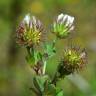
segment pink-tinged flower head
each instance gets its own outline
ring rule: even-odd
[[[36,17],[34,16],[30,16],[29,14],[25,16],[25,17],[19,26],[17,30],[17,37],[16,35],[17,39],[17,43],[21,45],[28,46],[29,46],[29,47],[40,43],[41,40],[42,42],[42,37],[44,30],[43,26],[40,20],[36,19]]]

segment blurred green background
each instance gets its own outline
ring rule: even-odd
[[[30,68],[25,61],[26,51],[25,49],[18,46],[15,42],[15,38],[16,28],[18,24],[27,13],[30,13],[36,16],[43,22],[45,26],[49,26],[47,27],[48,31],[54,19],[58,14],[62,13],[65,13],[71,15],[75,17],[75,32],[71,37],[66,40],[61,40],[63,41],[58,42],[57,47],[59,49],[63,48],[67,45],[72,43],[74,45],[79,45],[86,48],[87,49],[88,57],[88,64],[87,64],[85,69],[78,73],[78,75],[73,76],[69,76],[57,83],[59,84],[56,84],[64,90],[64,96],[96,96],[96,0],[0,0],[0,96],[34,96],[30,90],[29,89],[32,85],[32,74],[33,74]],[[58,61],[57,59],[55,60],[52,59],[51,62],[49,60],[49,65],[47,65],[47,73],[51,76],[55,71],[56,65]],[[50,36],[50,31],[47,35],[51,40],[53,36]],[[62,54],[61,50],[57,53],[62,55]],[[52,57],[55,58],[59,58],[57,57]]]

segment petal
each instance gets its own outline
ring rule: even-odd
[[[34,16],[32,16],[32,20],[34,25],[36,24],[36,17]]]
[[[74,26],[73,26],[68,30],[70,31],[74,30]]]
[[[62,18],[63,20],[64,14],[63,13],[62,13],[58,16],[57,21],[58,23]]]
[[[80,55],[80,58],[84,59],[85,57],[86,59],[86,52],[82,52]]]
[[[29,14],[25,16],[24,21],[25,23],[29,25],[30,19],[30,15]]]
[[[72,25],[74,21],[74,17],[72,17],[71,16],[70,21],[69,27],[72,26]]]
[[[66,25],[66,27],[70,24],[69,20],[69,16],[67,16],[65,27]]]
[[[72,26],[74,19],[75,18],[71,16],[67,16],[67,21],[65,26],[70,26],[68,27]]]
[[[63,24],[67,19],[68,15],[64,15],[63,20]]]

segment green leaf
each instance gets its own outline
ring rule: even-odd
[[[64,96],[63,93],[63,91],[61,91],[55,96]]]
[[[37,76],[34,78],[34,82],[33,82],[36,88],[42,93],[44,92],[44,89],[45,85],[44,87],[45,82],[49,79],[48,76]]]
[[[39,51],[37,54],[37,58],[38,60],[42,60],[42,55]]]
[[[46,95],[47,96],[56,96],[55,93],[56,95],[56,90],[54,85],[49,83],[49,81],[45,87],[45,90],[44,91]]]
[[[31,65],[35,64],[34,51],[34,49],[29,47],[25,47],[27,48],[28,55],[26,57],[26,61],[29,62],[27,63]]]
[[[50,57],[54,55],[55,55],[56,51],[55,44],[54,40],[52,43],[49,43],[45,44],[45,51],[48,55]]]
[[[26,61],[29,62],[27,63],[31,65],[35,64],[35,58],[29,55],[27,56],[26,57]]]
[[[64,96],[63,91],[64,90],[59,89],[61,88],[56,88],[56,96]]]
[[[40,94],[41,92],[41,90],[39,85],[35,77],[34,76],[33,81],[35,87],[39,92]]]

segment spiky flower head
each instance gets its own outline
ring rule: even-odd
[[[61,77],[67,75],[68,75],[75,72],[76,71],[77,71],[83,68],[86,63],[86,54],[85,50],[81,50],[76,48],[68,48],[70,49],[66,49],[64,52],[64,54],[62,60],[60,62],[58,69],[58,71]]]
[[[74,17],[70,16],[66,14],[61,13],[59,16],[58,14],[58,16],[54,22],[53,25],[53,33],[54,33],[58,36],[56,37],[63,38],[64,38],[68,36],[74,28],[74,24],[73,26],[74,21]]]
[[[36,17],[34,16],[30,16],[29,14],[25,16],[25,17],[19,26],[17,30],[17,36],[16,34],[17,42],[18,44],[31,47],[31,46],[36,45],[40,43],[41,40],[42,42],[42,37],[44,30],[42,23],[41,24],[40,20],[36,19]]]

